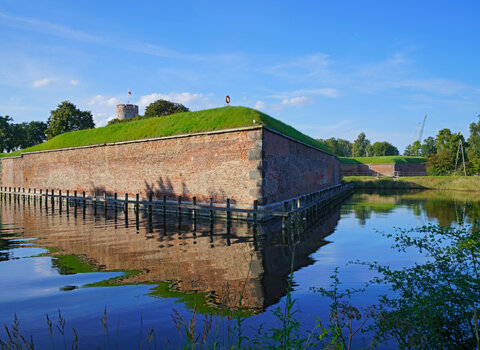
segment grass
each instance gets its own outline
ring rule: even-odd
[[[427,159],[423,157],[399,156],[382,156],[380,157],[338,157],[342,164],[397,164],[418,163],[426,163]]]
[[[433,176],[411,177],[403,177],[396,179],[388,177],[384,177],[377,179],[372,177],[351,176],[342,178],[344,182],[354,182],[355,188],[362,189],[425,189],[444,190],[467,191],[471,191],[476,192],[480,191],[480,177],[448,176]]]
[[[21,150],[6,154],[0,154],[0,157],[21,155],[22,153],[82,146],[103,144],[149,138],[160,137],[243,127],[263,125],[305,143],[329,152],[328,148],[322,143],[302,133],[290,126],[276,119],[256,110],[245,107],[230,107],[230,106],[206,110],[173,114],[168,116],[152,118],[123,123],[92,129],[81,130],[62,134],[40,144]]]

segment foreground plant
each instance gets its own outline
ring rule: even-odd
[[[381,297],[380,304],[381,312],[376,319],[377,339],[383,342],[393,338],[401,349],[480,349],[478,318],[480,303],[480,277],[479,273],[480,255],[480,232],[469,227],[455,228],[446,228],[439,226],[429,225],[410,230],[398,230],[395,234],[385,235],[395,240],[394,248],[402,252],[409,248],[416,249],[428,258],[427,262],[398,270],[376,263],[365,264],[381,275],[372,282],[389,285],[394,292]]]

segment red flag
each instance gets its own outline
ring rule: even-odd
[[[131,94],[131,91],[129,90],[128,89],[128,94],[132,95]]]

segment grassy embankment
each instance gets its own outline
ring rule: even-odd
[[[423,157],[401,156],[383,156],[379,157],[339,157],[340,162],[343,164],[396,164],[417,163],[426,163],[427,159]]]
[[[445,190],[468,191],[480,191],[480,177],[448,176],[429,176],[407,177],[401,177],[397,179],[387,177],[383,177],[378,179],[366,176],[351,176],[342,178],[344,182],[354,182],[355,188],[362,189],[424,189]]]
[[[185,134],[260,125],[268,127],[305,143],[324,150],[329,151],[327,147],[322,143],[302,133],[290,126],[276,119],[256,110],[244,107],[222,107],[213,109],[191,112],[180,113],[166,116],[133,121],[93,129],[89,129],[65,133],[38,145],[7,154],[0,154],[0,157],[11,156],[18,156],[22,153],[73,147],[111,143],[141,139]]]

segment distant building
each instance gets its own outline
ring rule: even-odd
[[[128,104],[118,104],[116,107],[116,111],[117,119],[122,120],[132,118],[138,115],[139,113],[138,105]]]

